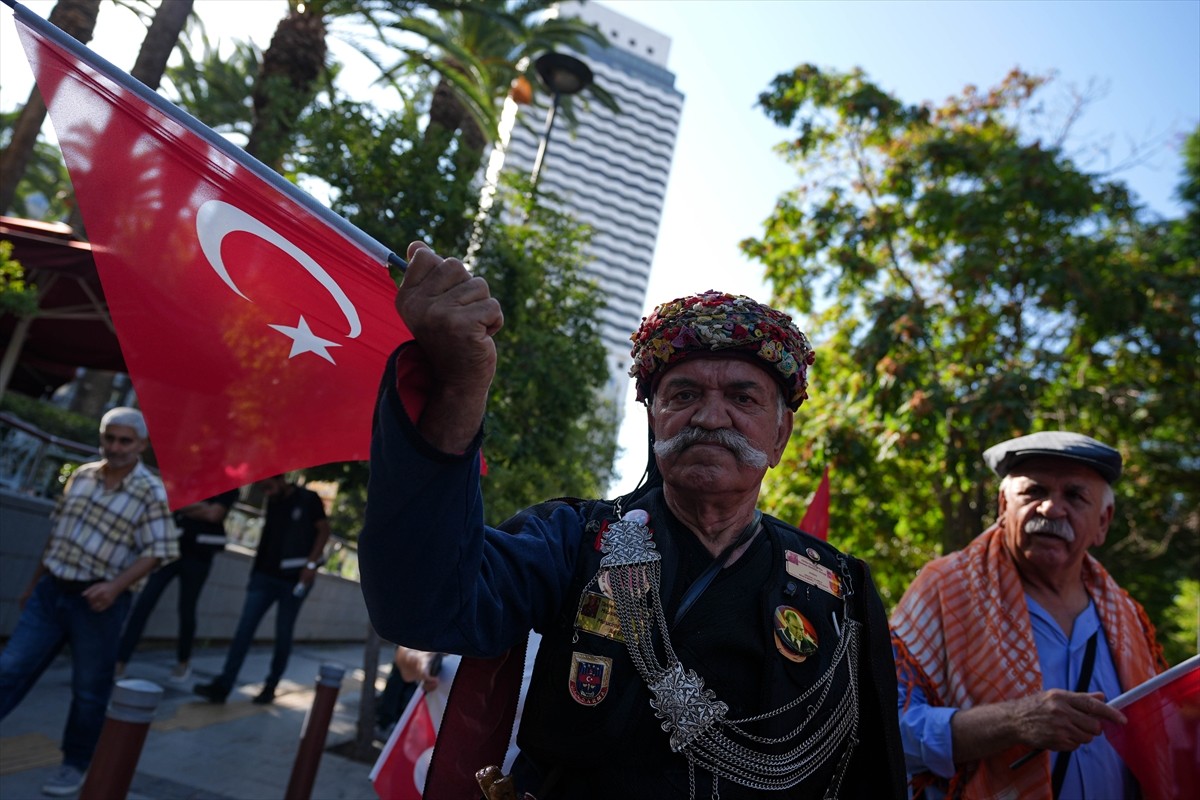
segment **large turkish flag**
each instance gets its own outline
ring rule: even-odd
[[[395,285],[385,267],[390,252],[194,119],[28,11],[17,6],[18,30],[62,148],[119,340],[145,417],[172,507],[178,507],[269,475],[320,463],[367,459],[376,386],[388,353],[410,336],[393,308]]]

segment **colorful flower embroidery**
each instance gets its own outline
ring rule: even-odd
[[[635,379],[638,401],[648,401],[654,374],[666,366],[700,352],[739,350],[753,354],[770,367],[783,387],[789,407],[796,410],[807,397],[806,368],[814,362],[815,356],[807,337],[797,329],[789,316],[744,296],[710,291],[699,295],[675,300],[661,305],[648,317],[644,318],[639,330],[631,337],[633,363],[629,375]]]

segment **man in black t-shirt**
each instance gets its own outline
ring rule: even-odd
[[[180,558],[163,564],[150,577],[138,597],[126,622],[119,645],[116,676],[121,677],[129,660],[141,637],[148,618],[168,584],[177,576],[180,582],[178,606],[179,622],[177,641],[177,665],[168,679],[173,683],[185,683],[191,676],[190,659],[195,635],[198,598],[210,572],[214,555],[223,550],[226,542],[224,522],[229,510],[238,499],[240,490],[235,489],[180,509],[174,513],[174,522],[179,529]]]
[[[268,502],[261,538],[251,572],[242,614],[221,674],[210,683],[196,685],[193,691],[211,702],[223,703],[232,689],[260,622],[272,605],[277,604],[274,652],[266,682],[253,701],[258,704],[271,703],[290,656],[294,628],[300,607],[313,583],[330,531],[322,501],[315,493],[287,481],[282,474],[260,481]]]

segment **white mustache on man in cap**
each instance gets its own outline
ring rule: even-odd
[[[655,455],[661,457],[675,455],[696,444],[715,444],[724,447],[732,452],[739,463],[755,468],[762,468],[768,465],[767,455],[762,451],[754,447],[744,435],[732,429],[709,430],[693,426],[682,428],[677,434],[667,439],[655,443],[653,448]]]
[[[1072,525],[1066,518],[1052,519],[1038,515],[1027,520],[1024,526],[1024,532],[1028,534],[1048,534],[1064,540],[1068,543],[1074,543],[1075,535]]]

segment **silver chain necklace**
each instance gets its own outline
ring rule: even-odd
[[[718,778],[757,790],[790,789],[813,775],[846,747],[826,797],[835,798],[857,739],[859,701],[857,681],[861,624],[847,616],[830,666],[807,690],[779,709],[745,719],[727,719],[728,705],[718,700],[695,671],[684,667],[673,650],[661,602],[661,561],[648,526],[648,513],[635,509],[607,527],[600,542],[604,555],[594,581],[609,588],[619,619],[623,638],[632,661],[652,694],[651,705],[669,739],[671,750],[688,759],[690,798],[695,799],[695,767],[713,774],[712,798],[718,798]],[[775,717],[804,706],[805,714],[789,734],[773,738],[754,735],[743,727]],[[829,694],[839,675],[845,675],[846,690],[833,699]],[[654,644],[654,629],[661,631],[662,662]],[[764,745],[774,749],[763,753]]]

